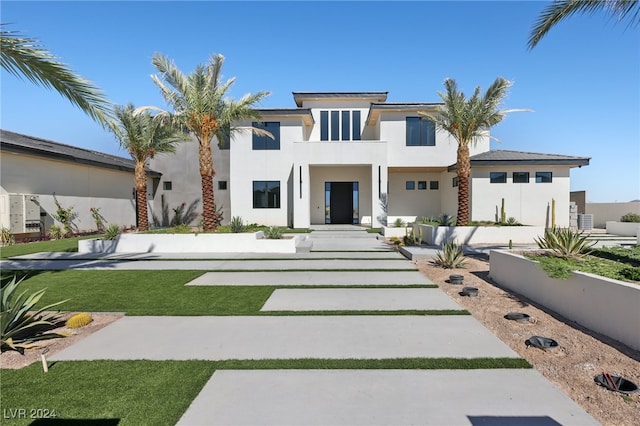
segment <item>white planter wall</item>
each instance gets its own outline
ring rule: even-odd
[[[620,222],[610,221],[606,221],[606,233],[619,236],[640,236],[640,223]]]
[[[462,227],[456,226],[452,227],[425,225],[420,224],[423,235],[423,240],[426,244],[433,245],[441,245],[449,240],[453,240],[460,244],[500,244],[507,245],[511,239],[512,244],[534,244],[536,237],[544,235],[545,227],[521,226],[472,226]]]
[[[640,322],[640,286],[581,272],[574,272],[568,280],[561,280],[550,278],[538,263],[527,259],[522,256],[501,250],[492,250],[490,254],[490,274],[492,279],[503,287],[510,289],[555,312],[572,321],[576,322],[589,329],[617,340],[636,350],[640,350],[640,333],[638,329]]]
[[[278,239],[264,239],[264,233],[260,231],[255,233],[221,234],[121,234],[115,241],[115,246],[108,247],[100,240],[79,240],[78,245],[78,252],[83,253],[103,252],[114,253],[240,253],[295,253],[297,242],[306,239],[307,236],[299,235],[292,238]]]

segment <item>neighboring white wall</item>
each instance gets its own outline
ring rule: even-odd
[[[506,218],[513,217],[524,225],[545,226],[551,226],[551,211],[552,199],[556,200],[556,226],[563,227],[569,227],[569,167],[541,165],[543,166],[501,167],[472,167],[471,220],[478,221],[495,221],[500,219],[502,197],[505,199]],[[490,183],[490,172],[507,172],[507,183]],[[513,183],[512,172],[529,172],[529,183]],[[535,172],[552,172],[552,183],[536,183]]]
[[[640,223],[622,222],[618,222],[610,221],[606,223],[606,233],[619,236],[640,236]]]
[[[594,227],[599,228],[605,228],[606,221],[619,221],[622,216],[628,213],[640,214],[640,201],[634,201],[636,202],[616,203],[586,203],[586,214],[593,214]]]
[[[418,220],[423,216],[433,216],[440,215],[442,210],[441,205],[441,187],[443,183],[440,180],[442,173],[389,173],[389,189],[388,193],[389,201],[388,216],[415,216]],[[406,190],[406,181],[413,181],[415,190]],[[418,187],[420,180],[426,182],[426,190],[419,190]],[[439,189],[435,190],[430,189],[430,182],[438,182]]]
[[[100,208],[100,212],[108,224],[127,226],[135,225],[135,202],[133,198],[134,178],[133,172],[121,171],[76,163],[66,162],[26,155],[3,152],[0,156],[0,192],[3,196],[3,200],[0,204],[0,226],[9,227],[8,197],[4,197],[8,194],[30,194],[38,197],[45,233],[54,222],[53,218],[56,208],[53,198],[53,192],[63,207],[73,207],[78,216],[73,222],[77,231],[88,231],[96,229],[89,208]],[[149,192],[154,188],[150,179],[148,184]]]
[[[561,280],[550,278],[537,262],[533,262],[519,255],[503,251],[490,251],[490,274],[492,279],[500,285],[522,295],[570,320],[578,323],[587,328],[617,340],[635,349],[640,350],[640,334],[637,329],[640,319],[638,308],[640,304],[640,286],[585,273],[574,272],[568,280]],[[561,336],[547,336],[556,339]]]
[[[163,174],[156,192],[152,198],[153,214],[160,219],[162,215],[162,205],[163,199],[169,214],[169,221],[174,217],[173,209],[184,203],[188,205],[197,204],[196,211],[198,215],[202,212],[202,193],[201,178],[199,168],[199,144],[192,136],[191,140],[177,144],[175,153],[157,154],[154,159],[150,161],[150,168]],[[230,150],[220,150],[216,138],[211,142],[215,173],[213,185],[215,202],[217,207],[222,207],[223,217],[223,223],[228,223],[231,218],[230,183],[229,162]],[[218,181],[227,181],[227,190],[218,190]],[[171,182],[172,190],[164,190],[164,182]],[[197,226],[198,218],[191,223]],[[236,141],[232,140],[232,144]]]

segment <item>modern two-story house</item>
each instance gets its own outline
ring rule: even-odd
[[[241,130],[230,142],[213,148],[216,173],[214,184],[216,203],[222,210],[225,222],[238,215],[247,223],[306,228],[315,224],[361,224],[376,227],[387,217],[390,223],[399,216],[406,221],[445,213],[455,216],[457,210],[456,141],[445,132],[437,131],[432,122],[419,116],[419,111],[433,111],[437,103],[386,103],[387,92],[293,92],[296,107],[261,109],[262,123],[237,123]],[[551,200],[557,207],[556,226],[569,226],[569,194],[570,168],[589,165],[589,158],[571,156],[510,151],[491,151],[488,136],[471,147],[471,219],[475,221],[496,221],[504,198],[506,215],[528,225],[549,225]],[[153,208],[158,211],[164,206],[172,207],[199,200],[201,196],[197,142],[180,144],[175,154],[157,156],[149,167],[163,174],[155,196]],[[254,135],[249,129],[251,125],[268,130],[275,138]]]

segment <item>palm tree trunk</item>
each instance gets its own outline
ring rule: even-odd
[[[213,188],[213,178],[215,175],[215,171],[213,165],[213,158],[209,141],[200,140],[199,149],[199,159],[202,189],[203,211],[203,227],[204,231],[215,231],[217,227],[216,209]]]
[[[135,167],[135,176],[136,198],[138,217],[138,231],[147,231],[149,227],[148,219],[147,198],[147,186],[146,173],[144,167],[144,162],[137,161]]]
[[[466,143],[460,143],[459,141],[457,152],[457,164],[458,186],[458,208],[456,225],[461,226],[467,226],[469,222],[469,217],[470,213],[469,208],[470,182],[470,168],[469,145]]]

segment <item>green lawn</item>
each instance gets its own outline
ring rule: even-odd
[[[448,358],[409,358],[403,359],[359,360],[350,359],[342,360],[309,359],[287,360],[175,361],[78,361],[53,363],[46,375],[38,363],[19,370],[2,370],[2,404],[4,425],[29,425],[35,418],[22,419],[10,418],[11,410],[25,408],[28,417],[33,408],[36,413],[54,415],[58,420],[54,424],[69,424],[69,420],[103,420],[98,424],[139,425],[156,425],[175,424],[212,375],[218,369],[474,369],[497,368],[532,368],[524,359],[498,358],[458,359]]]
[[[40,241],[31,243],[17,244],[10,246],[0,248],[0,258],[5,259],[9,257],[29,254],[41,252],[77,252],[78,241],[84,239],[96,238],[100,235],[93,235],[91,236],[87,236],[71,238],[59,240]]]

